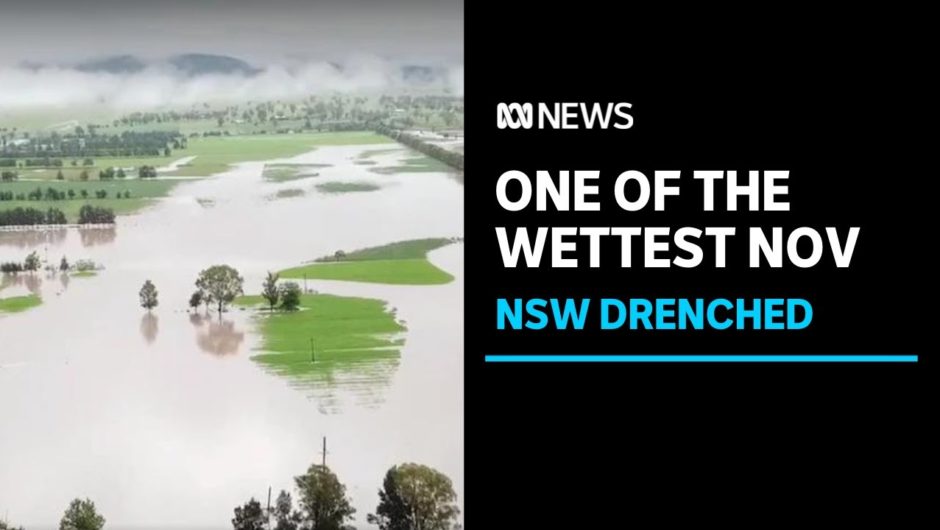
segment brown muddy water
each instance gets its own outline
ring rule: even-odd
[[[94,277],[78,278],[44,272],[7,282],[0,297],[39,292],[44,304],[26,312],[0,316],[0,517],[31,528],[54,527],[72,497],[90,497],[108,520],[107,528],[229,528],[233,508],[251,497],[265,499],[268,487],[291,490],[294,477],[320,458],[322,436],[328,437],[327,463],[345,483],[358,513],[354,525],[367,529],[366,514],[374,511],[384,472],[393,464],[410,461],[431,465],[449,475],[463,498],[463,453],[462,244],[434,251],[430,259],[457,278],[444,286],[404,286],[308,281],[308,287],[322,292],[385,299],[407,325],[406,342],[396,362],[337,373],[304,387],[266,372],[249,358],[260,343],[248,311],[231,310],[221,318],[189,314],[186,305],[198,272],[211,264],[229,263],[244,275],[246,293],[259,293],[263,274],[334,252],[414,238],[463,235],[463,189],[451,175],[436,173],[379,175],[353,163],[362,152],[391,146],[325,147],[281,162],[330,164],[315,178],[272,184],[261,179],[263,163],[244,163],[218,176],[179,184],[171,196],[137,215],[120,218],[115,229],[0,233],[0,261],[20,260],[33,249],[49,261],[91,259],[105,267]],[[313,185],[326,180],[381,183],[379,191],[342,194],[319,194]],[[139,307],[137,292],[147,278],[159,289],[160,306],[150,314]],[[371,157],[381,168],[410,155],[404,149]],[[271,200],[279,188],[306,188],[303,197]]]

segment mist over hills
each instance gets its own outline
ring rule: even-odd
[[[15,107],[72,104],[101,104],[123,108],[185,105],[205,101],[237,101],[266,98],[290,98],[328,92],[371,92],[413,90],[463,95],[463,66],[459,64],[440,64],[397,60],[371,55],[355,55],[341,60],[317,61],[293,59],[265,64],[255,64],[234,56],[193,52],[153,58],[127,54],[93,57],[71,62],[21,62],[17,65],[0,68],[0,109]]]

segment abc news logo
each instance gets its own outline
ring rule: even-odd
[[[629,111],[631,104],[626,102],[616,103],[556,103],[552,104],[540,103],[536,105],[525,103],[497,103],[497,128],[502,129],[607,129],[612,127],[620,130],[630,129],[633,125],[633,118]]]

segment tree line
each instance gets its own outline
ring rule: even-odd
[[[44,190],[40,187],[39,187],[27,193],[15,193],[12,191],[4,191],[0,190],[0,201],[61,201],[79,199],[87,199],[90,197],[88,190],[84,189],[77,191],[73,189],[64,190],[60,190],[53,187],[48,187]],[[118,191],[114,193],[114,198],[119,199],[131,198],[131,194],[129,190],[125,190],[124,192]],[[104,199],[108,198],[108,190],[100,189],[94,192],[95,199]]]
[[[313,464],[305,473],[293,478],[298,500],[296,509],[291,494],[284,490],[279,493],[273,506],[262,507],[260,502],[252,498],[243,505],[235,508],[232,523],[234,530],[338,530],[354,528],[347,523],[354,520],[356,512],[346,494],[346,487],[326,465]],[[450,478],[434,469],[420,464],[406,463],[390,467],[384,478],[375,512],[367,515],[366,520],[384,530],[449,530],[458,528],[457,521],[460,511],[456,504],[457,497]]]
[[[25,138],[25,141],[11,142],[3,141],[0,145],[0,158],[37,160],[48,161],[42,165],[49,167],[61,167],[62,161],[57,159],[75,157],[170,156],[172,147],[176,149],[185,148],[185,139],[178,131],[149,131],[145,132],[125,131],[119,134],[104,135],[98,134],[79,134],[77,129],[76,133],[64,134],[53,132],[49,136]]]
[[[414,135],[384,126],[379,126],[376,130],[378,133],[389,137],[422,153],[460,171],[464,170],[464,157],[463,153],[456,152],[426,141]]]
[[[234,530],[346,530],[354,528],[348,524],[354,520],[356,511],[346,493],[346,487],[326,465],[313,464],[304,473],[293,478],[298,502],[285,490],[280,491],[273,506],[263,506],[253,497],[243,505],[235,508],[231,523]],[[431,467],[413,463],[405,463],[391,467],[385,475],[379,494],[379,501],[374,513],[367,514],[366,520],[384,530],[451,530],[459,528],[457,521],[460,511],[456,503],[457,497],[450,478]],[[59,523],[59,530],[103,530],[106,520],[92,500],[76,498],[69,504]],[[26,530],[5,522],[0,519],[0,530]]]
[[[34,251],[27,255],[23,262],[6,262],[0,263],[0,273],[9,274],[17,274],[21,272],[33,272],[38,271],[41,265],[41,261],[37,252]]]

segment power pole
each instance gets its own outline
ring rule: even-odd
[[[313,338],[311,336],[310,340],[311,356],[311,363],[315,363],[316,362],[315,349],[315,343]]]
[[[271,512],[271,487],[270,485],[268,490],[267,505],[267,509],[265,514],[268,530],[270,530],[271,526],[270,516]]]
[[[304,294],[308,294],[307,281],[307,274],[305,273],[303,274],[304,280]]]
[[[322,461],[321,466],[326,467],[327,444],[327,440],[325,436],[322,439],[322,451],[321,453],[322,457]]]

